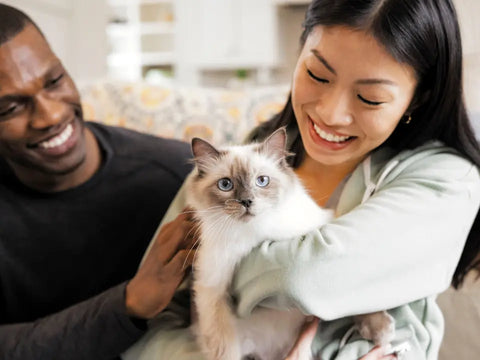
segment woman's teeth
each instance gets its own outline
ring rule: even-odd
[[[51,139],[47,141],[43,141],[37,145],[41,148],[48,149],[52,148],[57,147],[65,143],[70,137],[73,133],[73,128],[72,124],[69,124],[60,134]]]
[[[316,124],[314,124],[314,128],[316,132],[321,138],[330,142],[333,142],[338,143],[343,142],[351,138],[350,136],[340,136],[328,133],[319,128]]]

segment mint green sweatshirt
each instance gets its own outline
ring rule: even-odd
[[[356,360],[371,349],[372,344],[360,338],[353,326],[352,315],[372,312],[387,309],[396,321],[396,339],[409,341],[411,349],[402,359],[407,360],[436,360],[443,333],[443,318],[434,298],[449,286],[467,236],[480,204],[480,176],[478,168],[451,150],[435,141],[424,146],[396,154],[385,148],[375,151],[355,169],[343,187],[336,208],[337,218],[317,230],[290,242],[265,241],[240,264],[232,283],[232,294],[236,299],[238,315],[245,317],[257,306],[284,308],[295,305],[306,314],[314,315],[322,320],[312,346],[312,352],[323,360]],[[155,327],[141,340],[125,354],[124,359],[149,360],[155,359],[204,360],[188,328],[177,328],[164,319],[161,329]],[[185,207],[185,194],[181,189],[162,223],[172,220]]]

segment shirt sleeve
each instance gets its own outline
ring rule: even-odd
[[[7,325],[0,325],[0,351],[2,359],[17,360],[34,359],[38,360],[69,359],[110,360],[118,356],[137,340],[146,331],[146,322],[139,319],[132,319],[126,314],[125,301],[125,292],[126,282],[106,291],[95,297],[70,307],[64,310],[33,322]]]
[[[247,316],[257,304],[274,307],[296,306],[306,313],[327,320],[392,308],[441,292],[448,287],[480,203],[480,182],[478,169],[469,162],[453,154],[439,154],[414,162],[406,167],[400,166],[387,177],[380,188],[365,202],[317,230],[290,241],[267,241],[253,251],[240,265],[232,284],[232,293],[237,304],[237,310],[240,316]]]

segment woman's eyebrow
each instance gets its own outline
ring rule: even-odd
[[[365,79],[360,79],[354,82],[360,85],[372,85],[381,84],[394,86],[398,86],[398,84],[391,80],[378,78],[369,78]],[[335,75],[337,75],[336,71],[318,51],[317,49],[311,49],[311,53],[332,73]]]
[[[311,49],[311,53],[326,67],[329,71],[335,75],[337,75],[336,71],[333,68],[319,52],[315,49]]]
[[[386,79],[374,78],[370,78],[366,79],[360,79],[354,82],[357,84],[362,85],[369,85],[382,84],[394,86],[398,86],[398,84],[391,80]]]

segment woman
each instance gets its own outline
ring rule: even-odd
[[[453,275],[453,283],[458,286],[469,269],[479,249],[478,235],[475,230],[478,225],[477,212],[480,201],[480,151],[468,121],[462,95],[462,55],[459,29],[454,8],[450,0],[313,0],[307,12],[301,41],[302,48],[294,74],[291,96],[281,114],[253,131],[251,138],[258,141],[285,125],[291,141],[290,150],[296,154],[290,162],[319,205],[335,208],[338,217],[331,223],[293,243],[267,242],[243,261],[232,284],[232,294],[237,300],[237,312],[243,317],[266,299],[272,304],[280,304],[287,299],[305,312],[323,320],[310,348],[320,359],[391,359],[355,333],[350,316],[387,309],[396,320],[396,340],[408,342],[411,350],[405,354],[404,359],[433,359],[437,357],[443,331],[441,314],[434,297],[448,287]],[[310,327],[289,358],[299,358],[300,348],[308,346],[315,329]]]

